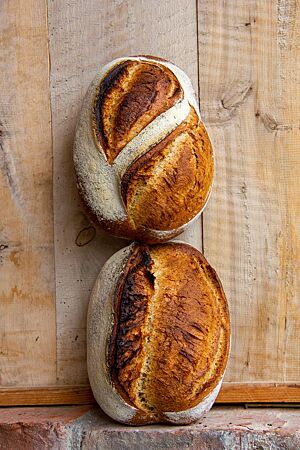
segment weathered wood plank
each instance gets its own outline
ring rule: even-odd
[[[279,270],[277,274],[279,281],[279,307],[277,311],[278,323],[278,336],[276,344],[276,348],[279,360],[282,365],[282,380],[288,382],[298,382],[300,378],[300,266],[300,180],[299,172],[300,164],[300,47],[300,4],[298,0],[288,1],[279,0],[277,7],[277,63],[276,67],[277,75],[272,77],[275,95],[275,101],[271,108],[264,111],[263,107],[266,103],[266,82],[260,85],[261,99],[258,111],[263,124],[272,135],[274,140],[274,150],[276,157],[276,163],[273,169],[274,177],[280,200],[280,207],[283,225],[277,236],[277,245],[279,261]],[[267,126],[265,118],[269,119],[275,123]],[[268,54],[268,64],[270,64],[272,56]]]
[[[72,0],[68,2],[48,2],[51,66],[51,82],[54,158],[54,215],[56,270],[57,316],[58,364],[58,383],[81,383],[87,381],[85,356],[86,346],[85,337],[86,311],[90,290],[101,267],[111,254],[127,243],[107,236],[96,236],[88,245],[76,246],[76,238],[82,229],[88,228],[88,222],[80,208],[74,180],[72,164],[72,148],[75,126],[82,100],[88,86],[99,68],[113,58],[128,54],[155,54],[170,59],[186,70],[197,88],[197,64],[196,11],[195,3],[188,1],[138,1],[124,2]],[[201,245],[201,227],[198,223],[185,237],[196,245]]]
[[[204,218],[204,250],[211,263],[219,273],[230,301],[233,326],[233,344],[226,380],[249,382],[256,381],[295,382],[300,380],[300,317],[298,313],[300,305],[299,286],[296,265],[299,260],[299,202],[300,194],[299,171],[300,77],[300,62],[299,31],[300,11],[295,1],[210,1],[199,0],[198,4],[199,16],[199,65],[202,114],[208,125],[215,146],[217,171],[213,193]]]
[[[80,385],[76,386],[69,386],[66,385],[62,386],[47,386],[31,388],[26,387],[12,388],[0,388],[0,407],[5,406],[42,405],[62,405],[91,404],[95,402],[92,392],[89,385],[84,386]]]
[[[65,385],[63,386],[57,386],[30,388],[23,388],[11,389],[13,388],[0,389],[0,406],[44,405],[83,404],[89,404],[96,403],[89,385],[77,385],[71,386]],[[261,383],[257,384],[241,383],[224,383],[215,403],[246,403],[250,404],[255,403],[274,403],[274,402],[291,404],[300,402],[300,384],[281,384]]]
[[[4,51],[1,60],[0,145],[0,198],[3,208],[0,229],[0,385],[10,387],[0,390],[0,405],[72,403],[88,403],[93,400],[89,386],[76,386],[87,381],[85,363],[85,330],[86,310],[90,289],[101,266],[108,257],[126,242],[104,236],[95,236],[79,205],[72,169],[72,146],[75,126],[81,102],[87,87],[99,67],[112,58],[125,54],[150,53],[166,57],[184,68],[192,79],[194,86],[198,86],[196,11],[194,2],[102,1],[48,2],[49,35],[51,48],[51,87],[54,147],[54,194],[57,318],[58,387],[23,388],[18,386],[48,386],[56,383],[52,174],[51,125],[47,37],[46,5],[36,0],[26,2],[5,0],[0,6],[1,40]],[[202,114],[209,128],[216,152],[216,180],[209,205],[204,215],[204,250],[209,260],[220,274],[230,301],[233,323],[233,346],[225,383],[218,398],[218,402],[300,402],[299,385],[300,375],[300,358],[299,273],[296,266],[300,251],[299,239],[300,187],[299,179],[300,101],[300,9],[296,0],[211,2],[198,0],[199,74]],[[201,248],[201,226],[199,222],[190,232],[180,237]]]
[[[0,202],[2,207],[0,223],[0,386],[7,386],[51,384],[56,382],[56,352],[54,282],[54,265],[52,199],[52,159],[48,62],[46,4],[37,0],[29,0],[25,3],[20,0],[5,1],[0,4],[1,51],[0,152]]]

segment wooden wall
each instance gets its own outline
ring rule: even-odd
[[[299,227],[300,197],[299,167],[300,115],[300,0],[201,0],[197,1],[183,0],[47,0],[3,0],[0,4],[1,41],[0,160],[0,201],[2,206],[0,225],[0,403],[84,402],[91,397],[87,388],[85,324],[89,293],[99,270],[107,258],[127,242],[95,233],[79,206],[72,166],[72,147],[76,122],[83,97],[90,82],[100,67],[113,58],[128,54],[151,54],[164,57],[176,63],[188,73],[199,96],[202,116],[209,130],[215,150],[216,174],[212,196],[202,218],[182,238],[202,250],[221,277],[230,304],[233,328],[232,352],[220,401],[300,401]],[[18,394],[22,387],[23,397]]]

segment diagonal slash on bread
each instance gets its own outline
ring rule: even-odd
[[[74,161],[79,191],[88,210],[97,224],[110,233],[127,238],[156,242],[167,240],[181,233],[202,211],[209,197],[213,176],[213,153],[209,137],[200,116],[199,110],[190,81],[183,71],[171,63],[152,57],[137,56],[120,58],[113,61],[104,68],[91,85],[84,102],[77,128],[74,149]]]

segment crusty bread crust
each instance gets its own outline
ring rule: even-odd
[[[164,139],[147,153],[134,162],[123,176],[121,184],[121,191],[128,211],[128,215],[134,223],[147,229],[159,229],[167,231],[180,227],[194,218],[206,202],[210,189],[213,173],[212,151],[206,130],[202,123],[198,125],[198,118],[193,108],[185,121]]]
[[[207,201],[211,190],[213,175],[213,154],[211,144],[205,128],[201,121],[198,107],[189,78],[176,66],[168,62],[152,57],[139,56],[120,58],[105,66],[92,83],[84,101],[76,132],[74,148],[74,162],[79,192],[87,209],[91,214],[93,221],[103,229],[114,235],[151,243],[165,241],[178,235],[194,220],[199,216]]]
[[[160,422],[181,423],[190,423],[199,419],[211,406],[219,390],[228,357],[230,341],[229,311],[222,287],[216,274],[200,252],[187,244],[171,242],[161,245],[133,244],[112,257],[107,263],[99,276],[91,298],[88,317],[88,366],[90,381],[96,399],[106,412],[115,419],[124,423],[139,424]]]
[[[127,61],[114,67],[103,80],[95,97],[95,103],[93,113],[93,124],[96,140],[99,140],[109,162],[111,163],[125,146],[130,141],[155,118],[173,106],[183,95],[178,81],[170,70],[161,66],[146,62],[134,61]]]

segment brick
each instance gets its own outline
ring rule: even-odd
[[[42,450],[46,449],[71,450],[167,450],[183,450],[187,449],[204,450],[300,450],[300,410],[295,408],[245,409],[241,407],[227,407],[215,406],[199,423],[189,426],[178,426],[156,425],[137,427],[124,426],[114,422],[102,413],[99,409],[88,406],[69,407],[7,408],[0,411],[0,450]]]
[[[69,432],[68,425],[91,409],[91,406],[81,406],[77,407],[34,407],[2,408],[0,412],[0,450],[41,450],[45,449],[58,450],[67,448],[66,443],[69,438]]]
[[[100,415],[96,421],[88,427],[84,427],[86,433],[82,436],[81,445],[82,450],[96,449],[101,450],[165,450],[169,449],[180,450],[190,449],[201,450],[281,450],[300,450],[300,409],[245,409],[241,407],[218,407],[213,408],[199,423],[189,426],[167,426],[161,425],[138,427],[126,427],[116,424]],[[93,420],[97,413],[93,411]]]

